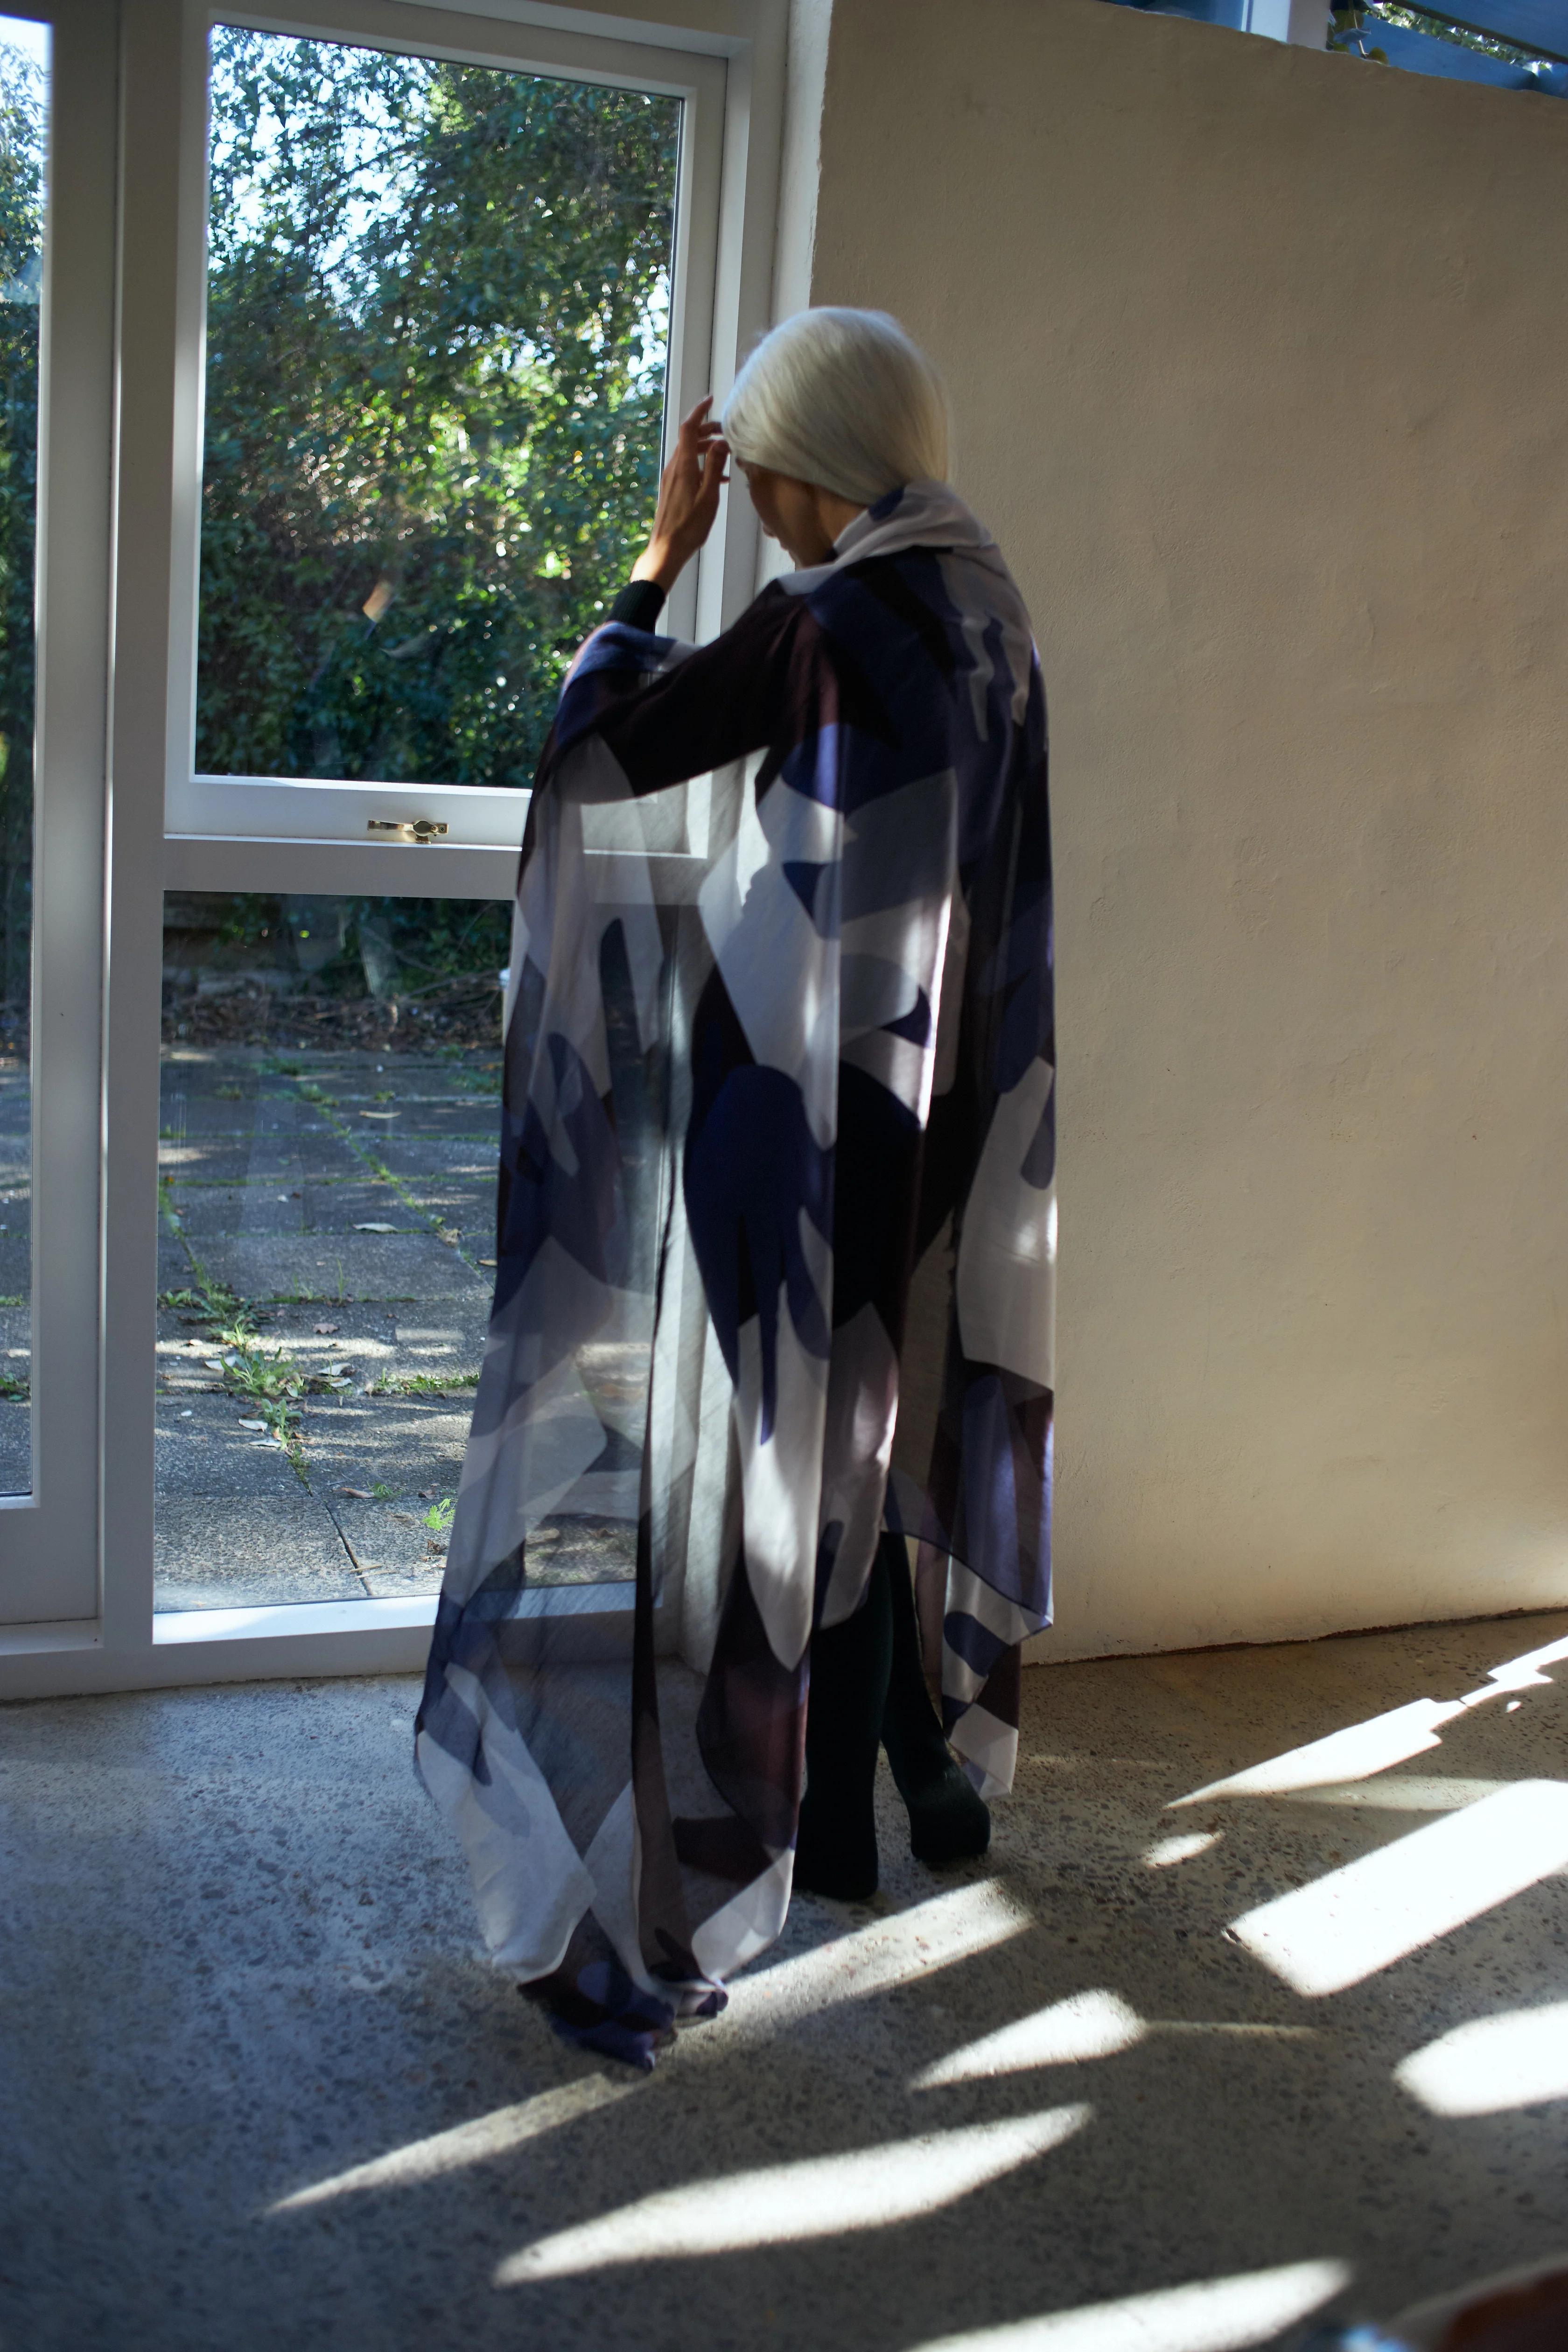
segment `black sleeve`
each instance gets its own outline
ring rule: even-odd
[[[666,593],[657,583],[649,581],[632,581],[622,589],[611,607],[607,617],[610,622],[622,624],[653,634],[666,601]]]
[[[617,758],[635,794],[651,792],[698,775],[801,730],[795,707],[803,709],[812,701],[818,659],[817,634],[805,600],[775,584],[765,590],[730,629],[604,710],[596,730]]]

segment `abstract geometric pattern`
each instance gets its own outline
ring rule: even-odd
[[[612,623],[587,640],[567,682],[528,813],[508,1000],[495,1301],[418,1726],[419,1769],[466,1847],[490,1952],[524,1980],[568,1967],[586,2019],[643,2047],[671,2017],[721,2007],[724,1979],[777,1936],[787,1910],[802,1777],[810,1633],[857,1608],[884,1526],[911,1539],[927,1656],[938,1648],[948,1736],[983,1794],[1012,1782],[1021,1642],[1048,1622],[1055,1226],[1055,1062],[1045,702],[1026,614],[993,540],[945,484],[913,483],[858,518],[826,564],[771,586],[727,634],[699,650]],[[530,1581],[539,1530],[631,1588],[632,1656],[594,1655],[587,1618]]]

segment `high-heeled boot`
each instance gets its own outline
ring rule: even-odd
[[[918,1860],[935,1866],[977,1857],[988,1848],[991,1823],[988,1809],[951,1751],[925,1683],[907,1549],[902,1536],[883,1534],[877,1561],[887,1584],[890,1622],[890,1671],[881,1726],[881,1738],[896,1784],[909,1813],[911,1850]]]
[[[876,1891],[879,1871],[874,1804],[875,1775],[889,1681],[891,1644],[889,1591],[885,1564],[879,1552],[861,1606],[846,1622],[812,1635],[805,1739],[806,1784],[799,1818],[794,1884],[805,1890],[846,1900],[864,1900]]]

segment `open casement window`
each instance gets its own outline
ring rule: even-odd
[[[37,0],[13,68],[31,130],[0,173],[0,355],[6,371],[0,851],[0,1695],[416,1666],[426,1644],[489,1293],[501,971],[530,780],[566,663],[626,580],[680,415],[710,389],[720,398],[770,315],[787,10],[784,0],[676,0],[641,32],[560,0],[354,0],[250,16],[191,0]],[[588,1528],[542,1540],[539,1611],[616,1650],[630,1626],[626,1569]],[[758,536],[742,499],[669,602],[668,629],[708,637],[755,593]],[[703,794],[693,786],[666,849],[676,893],[702,848]]]
[[[332,845],[332,881],[367,890],[502,888],[496,859],[517,850],[530,780],[566,661],[625,583],[680,415],[712,384],[726,61],[405,5],[351,3],[335,10],[331,37],[216,16],[205,45],[205,106],[186,108],[185,177],[202,191],[200,232],[184,237],[180,297],[193,347],[182,456],[195,523],[174,554],[186,743],[171,756],[166,813],[177,877],[189,887],[236,887],[236,844]],[[689,636],[722,607],[722,542],[677,586],[665,625]],[[392,877],[419,853],[417,885]]]

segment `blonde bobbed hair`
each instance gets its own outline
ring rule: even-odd
[[[864,508],[913,479],[945,480],[948,464],[948,412],[942,384],[933,365],[894,319],[885,312],[827,306],[800,311],[773,329],[743,364],[722,411],[722,434],[737,459],[806,482]]]

